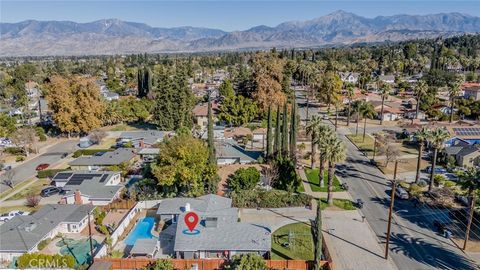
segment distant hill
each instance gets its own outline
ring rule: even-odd
[[[117,54],[148,52],[191,52],[220,50],[257,49],[273,47],[311,47],[327,45],[340,45],[367,42],[397,41],[480,32],[480,18],[458,13],[447,13],[427,15],[401,15],[366,18],[343,11],[337,11],[327,15],[307,21],[298,21],[282,23],[275,27],[257,26],[244,31],[227,32],[215,29],[192,27],[158,28],[141,23],[127,22],[115,19],[108,19],[85,23],[79,23],[68,21],[38,21],[32,20],[15,23],[0,23],[0,56],[84,55]]]

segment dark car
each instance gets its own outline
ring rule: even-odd
[[[433,221],[433,225],[438,232],[443,234],[444,232],[452,222],[448,222],[436,219],[436,220]]]
[[[42,191],[40,192],[40,196],[44,197],[48,197],[52,195],[56,194],[60,192],[60,189],[56,187],[49,187],[42,189]]]
[[[67,151],[66,153],[65,151],[61,156],[62,159],[67,157],[68,155]]]
[[[50,166],[50,164],[44,163],[40,164],[36,167],[37,172],[38,171],[44,170]]]

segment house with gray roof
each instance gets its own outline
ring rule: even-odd
[[[169,132],[156,130],[145,130],[143,131],[126,131],[121,133],[119,137],[118,144],[124,144],[128,142],[131,142],[134,148],[146,148],[151,147],[156,144],[162,141],[164,137],[169,135]]]
[[[107,205],[116,199],[119,198],[124,187],[121,183],[121,172],[105,171],[64,171],[56,174],[52,180],[57,187],[61,187],[65,193],[61,202],[68,204],[82,204]]]
[[[222,197],[217,195],[210,194],[196,198],[174,198],[162,200],[159,205],[157,213],[162,220],[173,223],[166,229],[167,233],[175,234],[173,247],[174,257],[186,259],[195,258],[231,258],[233,255],[245,253],[256,253],[262,256],[267,256],[271,248],[271,233],[270,229],[262,225],[240,222],[238,214],[238,209],[231,206],[231,199]],[[195,233],[190,233],[185,223],[184,218],[187,213],[193,211],[199,216],[199,222],[195,228]],[[162,232],[159,239],[162,239]]]
[[[240,164],[244,164],[255,163],[260,156],[262,156],[262,151],[249,151],[237,144],[234,140],[230,139],[225,140],[220,140],[215,142],[215,152],[218,166],[219,165]]]
[[[25,253],[29,253],[38,251],[38,244],[43,240],[52,238],[56,236],[60,233],[79,233],[87,227],[88,223],[88,214],[94,210],[95,206],[91,205],[72,205],[50,204],[44,206],[39,210],[31,215],[23,216],[16,216],[0,226],[0,260],[5,261],[11,261],[16,257],[20,256]]]
[[[116,165],[118,166],[124,163],[129,164],[133,163],[136,159],[136,154],[134,149],[126,148],[120,148],[113,151],[105,152],[98,155],[86,156],[82,156],[70,162],[69,164],[72,170],[99,170],[103,168]]]
[[[474,145],[463,143],[458,143],[458,144],[444,148],[444,152],[447,156],[451,156],[455,158],[456,165],[465,168],[469,167],[480,166],[480,145]]]

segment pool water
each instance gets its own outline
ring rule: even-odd
[[[91,259],[90,252],[90,243],[88,238],[79,240],[75,240],[70,238],[66,238],[59,241],[56,246],[60,247],[60,254],[65,255],[72,255],[75,259],[78,265],[82,265],[86,263],[90,263]],[[98,242],[93,238],[92,241],[94,251],[98,246]]]
[[[132,246],[134,245],[137,239],[149,239],[153,238],[151,231],[154,225],[155,221],[154,217],[145,217],[136,224],[133,230],[129,233],[127,237],[124,241],[125,245]]]

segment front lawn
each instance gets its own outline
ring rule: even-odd
[[[327,170],[324,171],[324,181],[325,185],[324,187],[320,187],[319,178],[319,169],[306,169],[305,172],[311,188],[313,192],[327,192],[328,174]],[[333,178],[333,190],[334,192],[343,191],[343,190],[340,185],[339,179],[335,176]]]
[[[333,206],[335,206],[341,209],[346,210],[355,210],[356,208],[351,200],[343,199],[338,199],[334,198],[333,201]],[[321,206],[320,204],[321,209],[323,209],[327,208],[328,204],[327,205],[327,200],[326,198],[322,198],[321,201]]]
[[[304,223],[294,223],[282,227],[272,233],[272,246],[271,259],[287,259],[310,260],[314,260],[314,244],[311,230],[311,226]]]
[[[39,179],[34,182],[34,183],[22,190],[16,193],[7,199],[7,201],[9,200],[13,200],[24,199],[26,198],[28,194],[32,193],[38,195],[39,195],[42,189],[49,185],[51,181],[47,179]]]
[[[352,134],[345,135],[350,141],[356,145],[359,150],[363,152],[367,152],[367,154],[373,154],[374,138],[367,134],[364,141],[363,140],[363,134],[359,133],[358,135]]]

